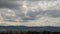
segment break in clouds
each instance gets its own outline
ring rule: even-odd
[[[56,18],[60,17],[60,1],[58,0],[0,0],[0,16],[1,20],[11,22],[21,21],[25,22],[37,20],[42,17],[47,17]]]

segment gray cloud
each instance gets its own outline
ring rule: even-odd
[[[55,0],[27,0],[30,1],[57,1]]]
[[[2,9],[7,8],[8,11],[8,9],[15,10],[16,8],[16,10],[20,7],[18,6],[22,6],[16,2],[18,0],[0,0],[0,8]],[[12,20],[13,22],[16,17],[8,16],[5,15],[9,12],[7,11],[0,11],[1,15],[5,21],[7,19],[9,21],[11,21]],[[20,13],[17,11],[16,11],[16,12]],[[20,11],[21,11],[21,10],[20,9]],[[11,11],[11,13],[12,13],[12,12]]]
[[[19,5],[17,2],[12,0],[13,1],[5,0],[0,0],[0,8],[9,8],[18,7]]]
[[[53,18],[57,17],[60,17],[60,10],[47,10],[46,13],[46,15],[50,17],[55,17]]]
[[[27,14],[27,16],[32,17],[29,19],[33,20],[36,20],[43,16],[48,16],[49,17],[56,18],[60,17],[60,10],[49,10],[45,11],[35,11],[37,12],[29,11]],[[40,15],[39,16],[39,17],[36,16]]]
[[[18,0],[10,0],[12,1],[8,0],[0,0],[0,8],[3,8],[1,9],[6,8],[13,10],[14,10],[15,14],[16,12],[16,17],[8,16],[4,15],[8,12],[2,12],[1,10],[1,14],[2,16],[5,20],[6,21],[15,21],[15,19],[17,19],[25,21],[33,20],[37,20],[39,18],[43,16],[56,17],[60,17],[60,11],[58,10],[50,10],[44,11],[39,9],[38,11],[34,11],[34,13],[32,10],[28,10],[27,14],[25,15],[23,10],[24,10],[22,6],[23,4],[22,3],[20,4],[16,2]],[[30,1],[31,1],[32,0],[28,0]],[[39,1],[40,1],[41,0],[39,0]],[[32,3],[33,3],[34,2],[32,2]],[[37,16],[38,16],[38,17],[37,18]],[[21,18],[22,19],[20,19],[20,18]],[[30,3],[31,3],[31,2],[30,2]]]

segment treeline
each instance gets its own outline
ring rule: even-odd
[[[60,34],[60,32],[56,32],[44,31],[0,31],[0,34]]]

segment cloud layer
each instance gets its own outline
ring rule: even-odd
[[[30,23],[31,21],[36,21],[36,22],[38,21],[38,22],[43,19],[40,18],[45,17],[45,18],[43,18],[44,20],[43,20],[44,22],[48,22],[48,21],[44,21],[44,20],[46,20],[45,18],[48,17],[52,19],[54,18],[54,19],[57,19],[60,18],[60,1],[59,0],[51,0],[51,1],[48,1],[48,0],[37,0],[37,1],[36,0],[25,0],[25,1],[22,1],[22,0],[0,0],[0,18],[1,20],[0,20],[0,23],[1,21],[5,21],[5,22],[21,22],[21,21],[25,23],[26,22]],[[48,20],[48,19],[47,20]]]

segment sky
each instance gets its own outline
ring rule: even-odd
[[[0,0],[0,26],[12,26],[10,25],[15,26],[22,26],[20,25],[25,26],[60,26],[60,0]]]

